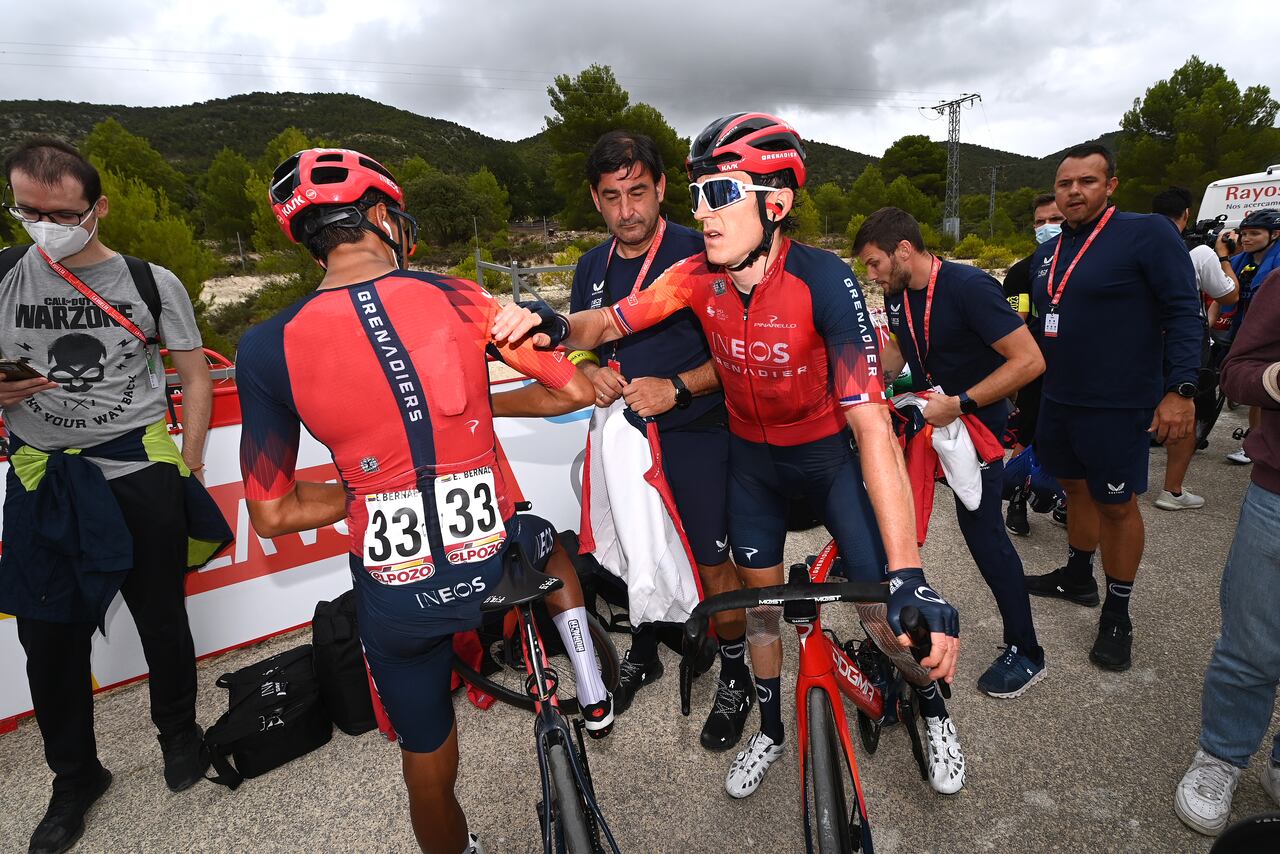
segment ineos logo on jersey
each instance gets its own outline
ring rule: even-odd
[[[439,588],[437,590],[414,593],[420,608],[426,608],[434,606],[448,605],[468,598],[487,589],[487,586],[481,576],[477,576],[469,581],[460,581],[450,586]]]
[[[717,350],[728,357],[741,361],[750,361],[758,363],[781,365],[790,362],[789,344],[785,342],[770,343],[763,341],[746,342],[741,339],[728,337],[713,331],[713,342]]]

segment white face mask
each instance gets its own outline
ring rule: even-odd
[[[92,238],[97,228],[97,220],[95,216],[92,230],[85,229],[83,225],[69,226],[43,221],[32,223],[24,221],[23,226],[35,244],[47,254],[51,260],[56,262],[80,252]]]
[[[1061,224],[1057,223],[1046,223],[1035,228],[1035,235],[1037,242],[1041,244],[1058,236],[1061,231]]]

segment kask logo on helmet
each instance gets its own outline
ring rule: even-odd
[[[286,217],[291,215],[303,206],[307,204],[307,200],[302,193],[296,193],[280,207],[278,218],[282,216]]]

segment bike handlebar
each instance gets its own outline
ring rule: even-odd
[[[689,716],[694,664],[705,642],[711,614],[724,611],[757,607],[763,605],[781,605],[787,602],[808,601],[818,604],[833,602],[886,602],[888,598],[887,586],[877,582],[806,583],[732,590],[706,599],[696,606],[685,624],[680,672],[681,710],[684,716]]]

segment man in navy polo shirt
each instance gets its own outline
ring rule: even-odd
[[[915,391],[935,390],[923,412],[927,421],[937,427],[946,426],[964,414],[974,414],[997,438],[1005,431],[1011,395],[1043,372],[1045,363],[1021,316],[1009,305],[998,282],[979,268],[945,261],[926,251],[918,223],[907,212],[891,207],[877,210],[862,225],[853,242],[853,253],[863,262],[872,280],[883,288],[890,331],[896,340],[881,351],[884,368],[893,374],[909,363]],[[978,680],[979,688],[992,697],[1016,698],[1047,674],[1043,650],[1037,642],[1020,559],[1009,538],[1002,517],[1003,461],[983,467],[981,504],[971,512],[956,498],[957,519],[970,553],[995,597],[1004,625],[1004,651]]]
[[[1100,600],[1092,569],[1092,544],[1100,543],[1107,593],[1090,659],[1103,669],[1126,670],[1131,664],[1132,627],[1128,604],[1144,546],[1145,528],[1135,496],[1146,492],[1150,438],[1177,442],[1193,429],[1201,342],[1204,332],[1194,268],[1179,235],[1159,216],[1117,212],[1109,200],[1117,185],[1114,156],[1103,145],[1085,144],[1067,150],[1057,170],[1054,195],[1065,218],[1060,236],[1042,245],[1032,258],[1032,297],[1040,318],[1039,335],[1047,366],[1035,445],[1043,470],[1057,478],[1068,496],[1068,566],[1027,579],[1028,592],[1094,607]]]
[[[642,418],[655,418],[659,429],[664,471],[696,562],[706,596],[741,587],[728,553],[727,480],[728,450],[727,415],[720,386],[700,324],[687,308],[639,334],[569,355],[595,384],[597,406],[608,407],[621,396],[627,404],[626,418],[643,431]],[[660,152],[648,136],[613,130],[600,138],[587,158],[586,170],[594,201],[613,237],[583,255],[575,271],[571,295],[571,312],[609,306],[646,287],[671,265],[704,250],[700,233],[667,220],[659,214],[666,184]],[[745,625],[743,611],[717,614],[715,627],[720,639],[721,670],[714,705],[701,734],[701,742],[708,750],[725,751],[737,744],[754,696],[744,653]],[[625,656],[615,701],[617,713],[629,707],[636,691],[663,675],[654,624],[635,626],[632,646]]]

